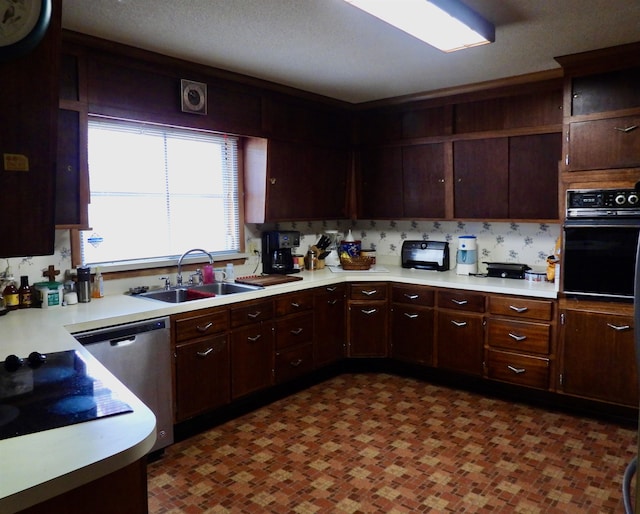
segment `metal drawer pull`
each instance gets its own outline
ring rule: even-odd
[[[213,350],[211,347],[206,350],[197,352],[197,356],[204,358],[208,356]]]
[[[254,342],[258,341],[262,336],[263,335],[259,334],[255,336],[252,336],[254,337],[248,336],[247,338],[249,341]]]
[[[638,125],[631,125],[633,126],[625,127],[626,128],[618,127],[614,127],[615,130],[625,133],[628,133],[638,128]]]
[[[369,296],[373,295],[377,293],[377,290],[373,289],[375,290],[371,290],[367,291],[363,290],[360,292],[365,295]]]
[[[326,302],[330,305],[334,305],[339,301],[335,299],[331,299],[333,300],[329,300]]]
[[[333,287],[330,286],[326,287],[326,291],[331,292],[335,292],[337,289],[337,287]]]
[[[410,319],[414,319],[419,317],[419,315],[414,313],[409,313],[405,312],[404,315]]]
[[[461,321],[463,322],[452,320],[451,319],[451,323],[458,327],[463,327],[467,325],[467,322]]]
[[[294,361],[292,361],[290,362],[291,366],[296,367],[297,367],[302,364],[303,360],[304,359],[298,359]]]
[[[507,334],[513,339],[519,342],[524,340],[527,339],[527,336],[523,335],[519,335],[511,333]]]
[[[250,313],[249,312],[248,317],[254,319],[260,316],[261,315],[261,311],[258,311],[254,313]]]
[[[291,306],[296,308],[300,307],[300,304],[296,302],[291,302]]]
[[[206,331],[213,326],[213,322],[210,322],[203,326],[196,326],[196,329],[201,332],[205,332]]]
[[[512,305],[510,305],[509,308],[514,311],[518,313],[524,313],[524,312],[528,311],[528,307],[516,307]]]
[[[466,300],[461,300],[451,299],[452,302],[458,305],[465,305],[469,302]]]
[[[526,372],[526,369],[524,368],[517,368],[513,366],[509,365],[507,365],[507,368],[511,371],[516,374],[521,374]]]
[[[298,329],[293,329],[289,332],[294,335],[298,335],[302,333],[304,329],[302,328],[296,328]]]
[[[363,309],[360,311],[364,314],[368,315],[375,314],[377,311],[377,309],[373,308],[375,309],[371,309],[367,310]]]
[[[417,294],[409,294],[405,293],[404,296],[409,299],[414,300],[419,298],[419,295]]]
[[[607,323],[607,326],[617,331],[622,331],[627,330],[631,328],[629,325],[620,325],[620,326],[609,323]]]

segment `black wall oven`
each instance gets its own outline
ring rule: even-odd
[[[571,190],[567,192],[567,217],[564,225],[563,268],[562,272],[563,290],[567,296],[588,297],[594,300],[616,300],[632,302],[634,294],[636,254],[640,229],[640,207],[638,200],[638,194],[635,189],[614,189],[610,190]]]

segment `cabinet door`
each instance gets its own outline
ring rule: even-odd
[[[562,348],[563,354],[562,389],[565,393],[637,407],[638,403],[638,387],[634,340],[634,321],[632,316],[607,314],[592,312],[567,310],[563,313],[564,321],[562,328]]]
[[[386,357],[388,352],[388,321],[387,302],[386,300],[369,302],[353,301],[349,302],[348,319],[348,357]]]
[[[273,384],[274,372],[274,330],[272,322],[260,322],[233,331],[231,337],[231,372],[232,398],[234,399],[265,388]]]
[[[316,367],[327,365],[342,359],[344,355],[345,341],[345,285],[337,285],[319,289],[314,296],[314,362]]]
[[[176,421],[182,421],[230,402],[230,371],[229,348],[227,335],[223,334],[176,346]]]
[[[509,138],[509,217],[515,219],[555,219],[559,218],[558,197],[558,166],[562,153],[562,139],[560,133],[520,136]]]
[[[56,172],[56,199],[55,222],[57,226],[86,226],[88,221],[87,206],[87,196],[85,187],[86,183],[81,164],[81,149],[86,147],[81,145],[82,114],[77,111],[61,109],[58,114],[58,138]]]
[[[361,156],[360,169],[360,190],[358,211],[360,219],[391,219],[403,217],[403,190],[402,167],[402,152],[400,147],[378,147],[364,149]]]
[[[461,312],[438,311],[437,316],[437,367],[472,375],[481,376],[483,372],[483,322],[482,317]]]
[[[509,188],[508,175],[508,138],[495,138],[478,140],[456,141],[453,146],[454,158],[454,217],[459,218],[480,218],[484,219],[501,218],[508,218],[508,192]]]
[[[392,357],[396,359],[429,366],[433,365],[433,344],[434,322],[434,313],[432,308],[401,304],[394,304],[392,310],[392,322],[391,339]]]
[[[412,146],[406,146],[402,148],[403,199],[403,218],[445,218],[445,155],[443,143]]]

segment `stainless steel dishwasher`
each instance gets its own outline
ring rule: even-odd
[[[171,358],[169,318],[165,317],[73,334],[75,338],[155,414],[157,438],[151,452],[159,450],[174,442],[172,407]]]

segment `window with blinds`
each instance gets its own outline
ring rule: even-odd
[[[89,225],[91,229],[81,233],[82,262],[87,265],[99,265],[174,259],[189,249],[201,248],[219,255],[240,252],[240,230],[238,180],[238,138],[223,134],[95,117],[90,117],[88,129],[88,150],[90,185]]]

